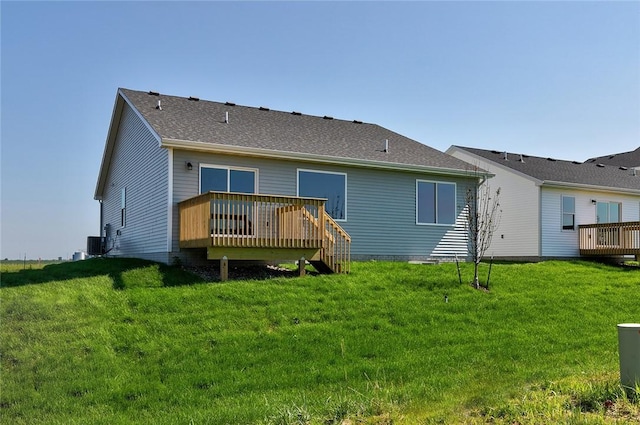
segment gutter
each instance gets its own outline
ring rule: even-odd
[[[467,177],[488,178],[494,175],[490,173],[479,173],[473,170],[465,170],[396,163],[349,158],[336,157],[314,154],[264,149],[236,146],[163,138],[160,143],[161,147],[182,149],[224,154],[280,159],[329,164],[389,170],[428,173],[450,176]]]
[[[576,183],[572,183],[553,181],[543,181],[541,185],[546,187],[561,188],[575,188],[606,192],[617,193],[622,193],[636,195],[640,195],[640,189],[634,189],[606,186],[592,185]]]

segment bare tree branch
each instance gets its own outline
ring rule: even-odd
[[[500,208],[499,198],[501,189],[499,187],[493,194],[489,185],[486,181],[481,184],[477,185],[467,190],[466,199],[468,211],[467,221],[469,234],[469,239],[468,252],[474,264],[474,278],[473,283],[476,288],[479,288],[478,267],[490,246],[493,235],[499,224],[502,211]]]

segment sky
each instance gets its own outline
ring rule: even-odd
[[[0,138],[0,259],[65,259],[86,248],[86,236],[100,235],[99,206],[93,195],[118,87],[291,111],[375,123],[442,151],[457,145],[581,161],[597,156],[630,151],[640,146],[640,2],[89,2],[0,2],[1,25]]]

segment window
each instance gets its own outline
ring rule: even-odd
[[[126,187],[121,188],[121,227],[125,227],[126,223]]]
[[[456,216],[456,185],[452,183],[435,182],[416,180],[416,224],[454,224]]]
[[[575,230],[575,197],[566,196],[562,196],[562,230]]]
[[[211,223],[210,227],[212,235],[235,235],[243,237],[254,236],[253,222],[255,224],[256,212],[254,202],[248,201],[238,201],[218,200],[211,203]],[[257,170],[253,169],[233,168],[220,166],[200,165],[200,192],[205,193],[210,191],[255,194]]]
[[[596,223],[610,223],[619,222],[621,218],[621,204],[617,202],[597,202],[596,211]]]
[[[304,170],[298,170],[298,196],[303,197],[323,198],[327,199],[325,209],[330,216],[336,220],[346,221],[347,217],[347,205],[346,201],[347,191],[347,187],[346,183],[347,177],[344,173]]]
[[[211,191],[242,193],[251,194],[255,193],[256,183],[256,170],[250,169],[231,168],[201,165],[200,172],[200,193]]]

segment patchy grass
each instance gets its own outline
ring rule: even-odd
[[[423,265],[377,262],[353,263],[351,275],[314,276],[210,283],[180,269],[138,260],[94,259],[2,274],[0,313],[1,366],[0,423],[261,423],[265,424],[416,423],[584,423],[636,421],[639,403],[624,397],[617,386],[617,323],[638,321],[639,271],[585,262],[550,262],[535,264],[493,264],[490,293],[459,284],[455,264]],[[464,274],[470,278],[472,265],[462,264]]]

